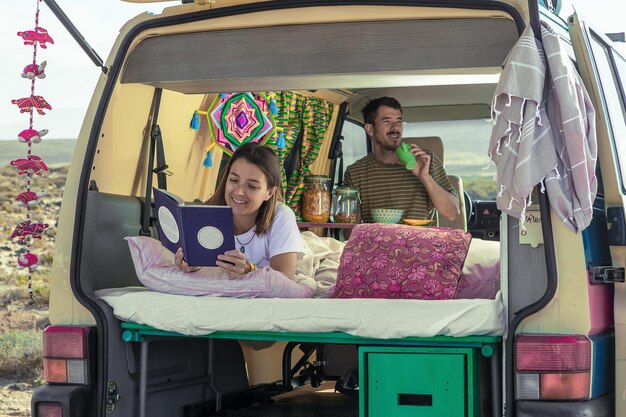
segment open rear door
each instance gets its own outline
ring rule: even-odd
[[[575,13],[569,20],[569,29],[579,69],[585,85],[591,96],[597,112],[597,124],[599,160],[603,182],[612,261],[613,269],[609,274],[622,274],[626,264],[626,232],[625,227],[626,183],[626,60],[613,48],[610,40],[600,32],[596,31]],[[626,416],[626,284],[616,281],[614,301],[615,336],[616,416]]]

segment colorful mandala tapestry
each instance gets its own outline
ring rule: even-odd
[[[207,118],[213,140],[226,154],[231,155],[240,146],[248,142],[258,142],[263,145],[271,137],[275,127],[274,117],[269,107],[270,100],[262,93],[243,92],[245,93],[220,94],[214,101],[207,112]]]

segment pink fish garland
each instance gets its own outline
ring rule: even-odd
[[[31,245],[34,239],[41,240],[44,231],[50,226],[46,223],[35,222],[31,218],[31,209],[37,205],[45,193],[31,191],[31,182],[34,176],[42,176],[48,172],[48,167],[41,157],[32,154],[32,145],[42,142],[42,137],[48,133],[48,129],[34,129],[34,118],[35,112],[42,117],[45,113],[53,108],[44,97],[35,94],[36,81],[46,77],[45,71],[48,61],[37,62],[38,47],[46,49],[49,44],[53,45],[54,41],[46,29],[39,26],[40,4],[42,0],[36,0],[35,27],[31,30],[25,30],[17,32],[24,44],[33,48],[32,61],[24,67],[21,73],[21,77],[30,81],[30,94],[24,97],[11,100],[11,103],[16,105],[19,110],[20,114],[25,113],[29,115],[28,127],[22,130],[17,136],[17,140],[27,146],[26,156],[12,160],[9,164],[17,168],[17,175],[26,177],[26,190],[18,194],[15,199],[17,206],[25,208],[25,219],[16,226],[9,239],[17,239],[18,244],[25,245],[25,250],[21,249],[17,255],[16,262],[17,270],[28,270],[28,287],[29,301],[32,305],[35,301],[32,286],[32,274],[39,264],[39,258],[31,252]]]
[[[18,224],[15,228],[13,232],[10,237],[12,239],[18,237],[18,243],[22,244],[27,243],[29,238],[37,239],[42,240],[42,234],[49,226],[48,224],[40,223],[32,223],[31,220],[27,220]]]
[[[28,65],[26,65],[22,72],[21,76],[24,78],[32,79],[35,77],[42,79],[46,77],[45,70],[46,64],[47,66],[47,61],[43,61],[38,66],[35,62]]]

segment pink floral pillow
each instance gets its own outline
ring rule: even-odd
[[[335,287],[331,294],[332,298],[400,298],[437,300],[454,298],[471,239],[471,235],[463,230],[432,227],[419,227],[391,224],[362,224],[355,226],[342,254]]]

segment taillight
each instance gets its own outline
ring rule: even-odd
[[[62,406],[59,404],[54,404],[42,403],[37,405],[37,417],[63,417]]]
[[[84,326],[49,326],[43,331],[44,357],[44,369],[45,379],[50,383],[85,384],[89,384],[89,368],[88,363],[89,341],[89,332],[92,327]]]
[[[592,349],[591,342],[586,336],[576,335],[551,336],[545,335],[519,335],[516,339],[516,363],[517,375],[516,382],[518,399],[569,400],[578,400],[590,398],[590,377]]]

